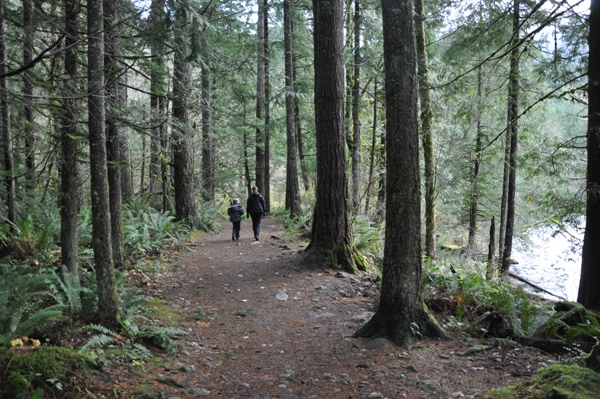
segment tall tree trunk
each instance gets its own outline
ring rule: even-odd
[[[162,208],[162,211],[166,211],[165,205],[163,186],[165,176],[163,172],[163,165],[167,157],[166,148],[162,147],[165,119],[164,107],[165,101],[165,72],[166,68],[164,60],[164,44],[166,40],[164,26],[165,0],[153,0],[150,16],[151,23],[150,32],[151,41],[150,42],[152,66],[150,72],[150,105],[152,121],[152,128],[150,137],[150,163],[147,187],[141,187],[144,192],[147,188],[150,205],[157,208]]]
[[[293,83],[293,56],[291,7],[290,0],[283,0],[284,24],[285,71],[286,117],[287,151],[286,182],[286,186],[285,209],[289,211],[291,217],[298,217],[301,213],[298,177],[298,170],[297,153],[298,155],[296,127],[294,113],[294,101],[295,95]]]
[[[344,77],[343,54],[343,0],[313,0],[314,28],[314,97],[317,163],[317,178],[316,199],[310,243],[307,249],[306,263],[326,264],[330,262],[351,272],[366,268],[365,261],[356,250],[352,243],[349,219],[350,214],[346,170],[346,161],[344,119]]]
[[[519,10],[520,4],[520,0],[514,0],[513,21],[513,37],[511,43],[512,48],[510,56],[510,67],[508,105],[508,126],[507,133],[510,137],[510,141],[508,163],[508,177],[506,209],[506,227],[503,247],[501,273],[507,273],[510,267],[510,261],[514,231],[515,215],[516,179],[518,135],[518,117],[519,113],[518,109],[519,93],[519,49],[518,44],[520,40],[519,36],[520,14]]]
[[[247,192],[251,192],[252,183],[251,181],[249,161],[248,148],[250,143],[249,142],[247,130],[245,127],[247,126],[247,112],[245,100],[244,99],[243,110],[243,145],[244,167],[244,173],[246,185]]]
[[[262,191],[265,187],[265,90],[266,86],[265,81],[265,40],[264,36],[265,30],[264,15],[264,0],[258,0],[257,31],[257,84],[256,107],[256,139],[255,162],[255,184]]]
[[[294,97],[294,112],[295,130],[297,138],[298,156],[301,175],[305,191],[308,191],[310,188],[308,172],[304,152],[304,142],[302,132],[300,114],[299,98],[296,94]],[[292,51],[293,77],[292,87],[296,88],[297,75],[298,77],[296,58]],[[294,8],[291,6],[291,27],[292,41],[293,43],[294,31]]]
[[[215,187],[213,161],[213,149],[212,114],[210,77],[210,67],[204,63],[202,70],[201,82],[202,90],[202,98],[201,102],[202,106],[202,162],[201,166],[202,172],[202,199],[206,202],[210,202],[214,201],[215,191]]]
[[[90,151],[91,194],[94,260],[95,265],[98,293],[98,311],[101,324],[106,327],[115,330],[119,327],[118,317],[117,294],[114,276],[114,267],[112,258],[111,227],[106,146],[104,87],[104,65],[103,0],[88,0],[87,14],[88,26],[88,120]]]
[[[346,142],[351,155],[353,152],[353,134],[352,134],[350,121],[352,116],[352,88],[353,84],[352,79],[353,65],[352,61],[345,64],[345,80],[346,84],[345,89],[346,90],[345,97],[344,111]],[[344,0],[345,4],[345,23],[346,31],[345,35],[346,39],[345,48],[346,53],[353,54],[353,47],[354,43],[353,38],[353,12],[354,10],[352,6],[354,0]]]
[[[379,189],[378,193],[377,198],[376,210],[374,215],[374,219],[380,221],[384,219],[385,215],[386,194],[387,188],[386,179],[387,181],[387,176],[385,170],[387,170],[387,164],[386,135],[382,133],[380,140],[380,157],[382,165],[383,172],[379,175]]]
[[[352,210],[355,214],[359,212],[360,200],[360,133],[360,75],[361,53],[360,39],[361,25],[360,0],[354,0],[354,55],[352,83],[352,114],[353,138],[352,155]]]
[[[421,107],[420,122],[424,157],[425,173],[425,255],[432,259],[436,259],[436,232],[435,209],[436,187],[434,145],[432,129],[432,125],[433,113],[431,108],[430,91],[428,64],[427,59],[424,20],[425,17],[424,12],[423,0],[415,0],[415,23],[416,43],[418,60],[417,64],[418,74],[418,88]]]
[[[496,217],[492,216],[489,233],[488,255],[487,260],[486,275],[486,279],[491,280],[497,273],[497,263],[494,258],[496,254],[495,247],[495,218]]]
[[[121,185],[122,203],[129,203],[132,199],[134,195],[133,188],[132,172],[130,154],[129,143],[126,134],[119,134],[119,154],[121,174],[120,181],[121,179]],[[123,104],[127,105],[127,82],[126,75],[122,75],[118,81],[117,89],[119,93],[118,95]]]
[[[581,274],[577,301],[588,308],[600,310],[600,291],[597,286],[600,279],[600,232],[600,0],[591,0],[589,22],[590,20],[590,31],[588,36],[589,50],[588,73],[588,115],[587,138],[587,179],[586,183],[587,191],[586,226],[583,243]]]
[[[108,167],[109,196],[111,223],[111,235],[113,262],[115,268],[123,269],[125,263],[122,210],[121,163],[120,154],[121,136],[117,113],[125,107],[125,100],[121,97],[124,92],[120,87],[122,71],[118,64],[117,56],[119,51],[117,41],[120,35],[119,28],[114,25],[117,18],[117,0],[104,0],[105,46],[105,57],[104,62],[106,81],[105,87],[107,112],[106,123],[106,148]]]
[[[80,9],[79,0],[65,0],[65,40],[64,65],[66,78],[62,84],[62,98],[60,118],[61,142],[62,155],[60,167],[61,187],[60,201],[61,227],[60,237],[61,241],[61,254],[62,262],[73,275],[79,277],[78,256],[79,245],[78,240],[78,222],[77,218],[80,200],[79,190],[80,178],[80,168],[77,156],[81,147],[78,131],[78,125],[81,112],[78,70],[78,62],[77,58],[78,48],[76,44],[79,40],[78,24]]]
[[[2,132],[4,159],[4,167],[6,191],[7,220],[11,223],[9,227],[10,231],[14,233],[14,225],[17,221],[16,177],[15,176],[13,154],[13,138],[11,129],[10,106],[8,88],[8,79],[5,75],[7,71],[7,47],[6,28],[5,24],[6,18],[5,2],[0,0],[0,121]]]
[[[264,36],[265,58],[265,90],[264,129],[264,159],[264,186],[262,190],[265,199],[266,211],[270,213],[271,205],[270,172],[270,98],[271,89],[270,78],[270,62],[269,23],[269,5],[268,0],[264,0],[264,5],[263,9],[264,15]]]
[[[378,88],[378,80],[376,76],[374,80],[374,84],[373,107],[373,117],[372,136],[370,156],[369,175],[368,180],[368,184],[366,192],[365,211],[365,215],[369,215],[369,211],[373,189],[375,161],[376,157],[377,137],[378,111],[378,96],[377,92]]]
[[[177,26],[173,67],[173,94],[172,113],[173,117],[172,138],[176,219],[185,221],[194,228],[199,227],[199,218],[195,202],[193,160],[191,133],[191,128],[189,120],[189,102],[191,98],[190,92],[192,85],[191,67],[189,63],[191,33],[188,24],[188,12],[186,4],[179,0],[175,10]]]
[[[165,117],[165,123],[161,123],[160,128],[158,131],[159,136],[160,160],[160,165],[162,189],[161,188],[162,198],[162,211],[169,211],[173,214],[176,212],[173,206],[171,193],[172,181],[170,173],[170,166],[168,154],[170,153],[170,149],[168,137],[168,133],[166,121],[167,110],[168,106],[166,97],[162,97],[159,106],[159,114]]]
[[[32,104],[33,100],[33,74],[32,69],[27,69],[23,74],[23,87],[22,91],[23,97],[23,133],[25,140],[25,162],[28,174],[26,175],[28,188],[32,190],[35,186],[35,146],[36,140],[34,128],[34,123],[33,108]],[[32,0],[23,0],[23,21],[25,30],[23,44],[23,65],[29,65],[32,60],[33,48],[33,32],[34,30],[32,14]]]
[[[444,337],[445,333],[424,305],[422,294],[421,263],[419,141],[415,48],[411,0],[382,0],[385,70],[385,79],[388,159],[387,168],[389,179],[388,186],[384,259],[380,302],[376,313],[368,323],[356,332],[354,336],[371,338],[383,336],[388,338],[398,346],[408,346],[415,338],[415,329],[421,336]]]
[[[472,253],[474,249],[477,226],[477,220],[479,196],[479,182],[480,166],[482,158],[482,137],[483,133],[482,122],[483,105],[482,90],[483,83],[482,80],[482,68],[480,65],[477,71],[478,82],[477,95],[477,124],[476,141],[474,153],[472,157],[473,163],[473,169],[471,179],[470,206],[469,217],[469,225],[467,249],[468,252]]]

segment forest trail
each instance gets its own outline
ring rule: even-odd
[[[450,341],[421,340],[411,349],[393,347],[385,340],[370,341],[351,337],[370,317],[377,300],[377,285],[372,276],[354,275],[319,269],[308,270],[299,266],[305,244],[286,236],[275,218],[266,218],[263,222],[260,242],[254,241],[250,220],[243,220],[240,241],[231,241],[231,223],[222,220],[222,232],[203,235],[185,252],[170,260],[172,271],[158,275],[144,289],[144,294],[165,299],[180,317],[173,327],[184,329],[189,334],[178,339],[181,349],[156,358],[143,370],[110,368],[97,379],[98,387],[104,391],[119,389],[126,392],[122,397],[165,398],[359,398],[483,398],[488,389],[515,384],[536,374],[538,369],[553,362],[552,358],[532,349],[500,343],[496,340],[482,340],[458,336]]]

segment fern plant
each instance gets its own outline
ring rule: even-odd
[[[52,300],[53,296],[48,287],[48,281],[56,278],[53,270],[43,270],[37,273],[22,270],[16,267],[8,265],[0,265],[0,345],[6,345],[14,338],[30,335],[56,322],[64,320],[63,313],[65,305]]]
[[[189,228],[185,223],[176,221],[174,217],[167,212],[161,213],[150,207],[145,208],[138,203],[134,203],[126,206],[124,210],[123,225],[125,248],[126,253],[133,256],[142,256],[152,252],[159,251],[169,244],[180,242],[187,238],[190,232]]]
[[[383,261],[384,233],[384,230],[373,222],[372,220],[365,216],[359,215],[353,218],[352,229],[352,235],[355,248],[364,256],[372,259],[376,266],[381,269]]]
[[[218,207],[212,202],[199,202],[197,209],[198,209],[199,229],[206,232],[215,232],[220,230],[221,226],[217,221],[221,218]]]

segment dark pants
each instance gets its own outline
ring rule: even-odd
[[[262,213],[251,213],[250,216],[251,216],[253,229],[254,235],[257,240],[258,240],[261,227],[261,225]]]
[[[233,229],[232,236],[239,239],[241,228],[241,221],[237,221],[239,222],[232,222],[233,226]]]

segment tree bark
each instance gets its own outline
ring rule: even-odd
[[[121,135],[117,112],[125,107],[125,102],[122,96],[124,93],[120,86],[122,72],[117,59],[119,50],[117,40],[120,35],[119,28],[113,25],[117,19],[117,0],[104,0],[105,46],[105,54],[104,65],[106,80],[105,88],[107,113],[106,122],[106,147],[108,171],[109,195],[111,222],[111,235],[113,262],[115,268],[123,269],[125,265],[122,206],[121,165],[120,151],[121,147]]]
[[[518,121],[519,111],[518,107],[519,97],[519,49],[518,44],[520,40],[519,36],[520,14],[519,10],[520,4],[520,0],[514,0],[513,19],[513,38],[511,42],[512,47],[510,58],[509,92],[508,101],[508,128],[507,133],[510,137],[510,141],[508,163],[508,176],[506,208],[506,225],[502,257],[501,273],[507,273],[510,267],[510,259],[512,251],[512,244],[514,232],[515,216],[516,180],[518,138]]]
[[[32,190],[35,186],[35,150],[36,138],[34,129],[33,100],[33,74],[32,69],[27,69],[23,74],[23,87],[22,91],[23,97],[23,115],[22,119],[23,123],[23,135],[25,139],[25,161],[27,172],[26,176],[28,189]],[[23,41],[23,65],[28,65],[32,62],[33,46],[33,38],[34,22],[32,16],[32,0],[23,0],[23,22],[25,31]]]
[[[296,128],[294,109],[295,102],[294,101],[295,95],[293,83],[293,51],[291,21],[291,9],[290,0],[283,0],[284,24],[285,71],[286,126],[287,144],[286,188],[285,209],[289,211],[291,217],[298,217],[301,213],[298,177],[298,170],[297,153],[298,155]]]
[[[423,22],[425,18],[423,0],[415,0],[415,23],[416,41],[418,61],[417,63],[418,77],[418,89],[421,107],[420,121],[421,127],[421,133],[424,157],[425,193],[425,256],[435,260],[436,257],[436,225],[435,214],[436,184],[435,167],[434,144],[432,131],[433,113],[431,108],[429,76],[426,47],[424,24]]]
[[[489,237],[488,252],[486,274],[486,279],[491,280],[497,273],[497,263],[495,260],[496,251],[495,253],[495,218],[496,217],[492,216],[489,233]]]
[[[467,250],[470,254],[474,250],[477,225],[477,220],[479,197],[479,182],[480,166],[482,157],[481,153],[482,149],[482,137],[483,133],[482,122],[482,106],[483,108],[482,88],[483,84],[482,79],[482,66],[479,66],[477,72],[478,81],[477,98],[477,109],[478,113],[477,118],[477,124],[476,141],[474,153],[472,156],[473,168],[471,179],[470,208],[469,213],[469,224]]]
[[[600,310],[600,291],[597,286],[600,279],[600,232],[600,0],[591,0],[589,22],[590,20],[590,31],[588,36],[589,50],[588,75],[588,115],[587,138],[587,178],[586,182],[587,194],[586,225],[583,243],[581,274],[577,301],[587,308]]]
[[[295,130],[297,138],[298,157],[299,161],[300,171],[305,192],[310,189],[309,179],[304,150],[304,143],[301,125],[300,115],[299,96],[295,95],[294,98],[294,114]],[[297,75],[298,77],[296,58],[294,54],[292,54],[293,72],[293,79],[292,86],[296,88]],[[294,31],[294,8],[291,6],[291,27],[292,41],[293,43]]]
[[[165,131],[164,126],[166,118],[164,111],[166,82],[165,84],[164,44],[166,40],[164,26],[165,0],[153,0],[150,16],[151,23],[150,28],[150,42],[152,66],[150,72],[150,104],[152,123],[152,128],[150,138],[150,162],[147,187],[142,186],[142,190],[147,191],[150,205],[166,212],[164,197],[166,194],[163,189],[164,180],[166,176],[163,172],[163,165],[167,156],[167,149],[162,146]]]
[[[214,170],[213,163],[213,152],[214,148],[212,126],[212,111],[210,77],[211,79],[210,67],[207,65],[203,65],[202,70],[201,82],[202,88],[202,162],[201,166],[202,172],[202,199],[206,202],[210,202],[214,201],[215,191]]]
[[[383,221],[385,214],[386,195],[387,187],[386,180],[387,176],[385,171],[387,168],[386,134],[382,134],[380,138],[380,155],[383,172],[379,175],[379,190],[377,194],[377,198],[376,209],[374,215],[374,219],[379,221]]]
[[[110,213],[106,145],[104,87],[104,65],[103,0],[88,0],[87,16],[88,22],[88,116],[90,151],[91,194],[94,259],[98,292],[98,308],[99,318],[102,325],[113,330],[117,330],[119,326],[118,317],[117,294],[114,276],[114,267],[112,258],[111,227],[111,217]]]
[[[173,68],[173,101],[172,106],[173,124],[172,131],[173,173],[175,196],[175,205],[176,219],[186,221],[192,228],[199,228],[199,218],[195,201],[193,161],[191,133],[191,128],[189,120],[189,102],[191,98],[190,93],[192,86],[191,68],[189,58],[191,50],[190,40],[191,34],[188,24],[188,11],[183,1],[178,1],[175,12],[177,24]]]
[[[369,211],[371,200],[373,188],[374,178],[374,172],[376,156],[377,138],[378,110],[378,97],[377,93],[378,87],[378,79],[379,78],[375,77],[374,83],[373,108],[373,118],[372,135],[370,157],[368,184],[366,192],[365,211],[365,215],[369,215]]]
[[[244,174],[247,192],[251,192],[252,183],[251,181],[249,159],[248,148],[250,144],[248,137],[248,133],[247,129],[243,128],[243,146],[244,168]],[[245,99],[243,99],[244,103],[243,104],[243,127],[247,126],[247,109]]]
[[[271,205],[270,171],[270,133],[271,129],[270,124],[270,95],[271,91],[270,76],[270,62],[269,23],[269,5],[268,0],[264,0],[263,10],[264,14],[264,37],[265,59],[265,97],[264,120],[264,182],[262,190],[265,199],[266,211],[270,213]]]
[[[80,200],[79,190],[80,180],[80,168],[77,156],[80,150],[81,142],[78,138],[78,126],[81,110],[78,75],[78,62],[77,57],[78,49],[76,45],[79,39],[79,33],[77,28],[80,10],[79,0],[65,0],[65,41],[64,64],[66,78],[62,84],[62,99],[60,111],[61,149],[62,153],[60,166],[61,188],[60,200],[61,228],[61,254],[62,262],[72,275],[79,277],[78,236],[78,222],[77,218]]]
[[[399,346],[407,346],[420,336],[445,337],[444,332],[426,308],[422,299],[421,258],[419,140],[415,49],[412,0],[382,0],[384,44],[387,135],[387,172],[388,177],[385,243],[380,303],[376,313],[368,323],[356,332],[354,336],[370,338],[386,337]]]
[[[264,190],[265,186],[265,85],[265,40],[264,36],[265,30],[264,15],[264,0],[258,0],[257,31],[257,84],[256,107],[256,135],[255,170],[255,184],[260,190]]]
[[[352,244],[349,220],[348,186],[346,172],[346,161],[344,119],[344,77],[343,54],[343,0],[313,0],[314,28],[314,94],[317,164],[317,176],[316,199],[310,242],[305,260],[306,264],[328,264],[335,267],[340,267],[352,272],[366,267],[365,261]]]
[[[2,132],[4,159],[4,167],[6,191],[7,220],[10,222],[9,231],[14,232],[14,226],[17,221],[16,177],[15,176],[13,152],[13,138],[11,128],[10,106],[7,77],[5,75],[7,72],[7,50],[6,25],[5,27],[6,15],[5,2],[0,0],[0,121]]]
[[[353,213],[358,213],[360,204],[360,136],[361,132],[360,127],[360,72],[361,56],[360,37],[361,25],[360,0],[354,0],[354,53],[352,83],[352,126],[353,142],[351,158],[352,158],[352,209]]]

